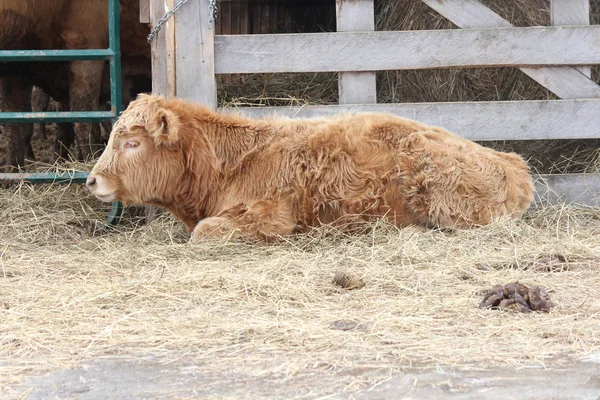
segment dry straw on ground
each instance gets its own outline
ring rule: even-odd
[[[187,243],[188,235],[180,224],[166,215],[146,226],[130,214],[114,229],[101,225],[108,208],[90,197],[82,186],[25,186],[0,190],[0,374],[5,384],[41,368],[55,369],[105,355],[127,356],[159,355],[166,363],[184,357],[200,364],[205,371],[221,374],[238,372],[278,380],[320,374],[334,374],[342,386],[358,379],[347,370],[385,369],[392,371],[408,367],[458,366],[469,368],[498,366],[553,365],[559,360],[584,357],[600,350],[600,303],[596,300],[600,283],[600,209],[580,207],[547,207],[531,211],[524,220],[501,221],[477,230],[456,232],[401,230],[382,224],[371,225],[362,235],[347,236],[326,228],[274,245],[227,242]],[[550,312],[525,314],[478,309],[483,294],[495,284],[515,281],[548,288],[556,305]],[[344,290],[331,282],[338,268],[365,281],[362,289]],[[360,386],[370,384],[375,377],[361,376]],[[349,329],[348,321],[361,329]]]

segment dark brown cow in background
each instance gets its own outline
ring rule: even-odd
[[[0,4],[0,49],[6,50],[27,49],[99,49],[108,47],[108,0],[3,0]],[[0,63],[0,111],[31,111],[32,86],[36,85],[55,100],[67,104],[72,111],[99,110],[103,88],[108,88],[108,69],[105,61],[73,61],[65,62]],[[127,83],[140,76],[145,77],[148,86],[138,91],[150,91],[150,47],[146,40],[149,30],[148,25],[139,23],[139,0],[121,0],[121,41],[123,80]],[[33,131],[32,124],[5,125],[5,132],[8,138],[7,165],[23,167]],[[77,143],[76,157],[81,160],[89,159],[101,150],[101,137],[99,123],[74,123],[74,130]],[[127,104],[132,94],[124,84],[124,103]],[[63,137],[64,147],[68,148],[69,137]]]

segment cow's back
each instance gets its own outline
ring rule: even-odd
[[[488,223],[495,217],[507,214],[518,216],[527,208],[532,198],[532,180],[526,163],[516,154],[501,153],[460,137],[443,129],[387,114],[348,114],[326,119],[272,121],[272,127],[279,134],[265,135],[266,141],[244,157],[230,178],[233,191],[240,196],[232,202],[247,198],[274,197],[289,198],[295,209],[297,219],[303,225],[314,225],[320,222],[330,222],[345,215],[360,214],[365,217],[386,215],[399,225],[420,224],[463,227]]]
[[[60,47],[60,34],[59,29],[68,1],[64,0],[3,0],[0,4],[0,49],[5,50],[28,49],[47,49]]]

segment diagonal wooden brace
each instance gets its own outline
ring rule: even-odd
[[[600,86],[594,82],[576,68],[568,67],[553,67],[533,68],[521,67],[519,69],[540,84],[558,96],[563,99],[600,98]],[[424,3],[461,28],[512,27],[510,23],[481,3],[477,0],[420,0]]]

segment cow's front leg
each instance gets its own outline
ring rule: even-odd
[[[31,100],[31,110],[34,112],[47,112],[49,104],[50,96],[44,92],[40,87],[34,86],[32,91]],[[33,125],[33,133],[36,137],[41,138],[45,140],[47,138],[44,123],[37,123]]]
[[[239,205],[226,209],[214,217],[207,218],[199,222],[193,231],[192,240],[196,241],[206,238],[243,237],[268,241],[275,240],[278,236],[292,234],[296,229],[296,225],[292,215],[291,208],[287,202],[281,201],[256,201],[249,206]]]
[[[33,130],[32,124],[8,124],[4,126],[5,134],[8,140],[6,166],[8,171],[18,167],[24,167],[26,154],[31,158],[33,154],[30,143]],[[32,86],[28,84],[24,78],[20,77],[0,77],[0,111],[18,112],[18,111],[31,111],[31,100]]]
[[[70,63],[70,107],[71,111],[95,111],[98,109],[102,75],[104,65],[104,61],[75,61]],[[77,158],[82,161],[92,158],[101,150],[101,135],[99,123],[83,123],[79,122],[74,124],[75,135],[77,142]]]
[[[239,231],[232,220],[222,217],[210,217],[202,220],[197,224],[192,233],[191,240],[193,242],[198,242],[207,239],[217,239],[224,238],[239,237]]]

